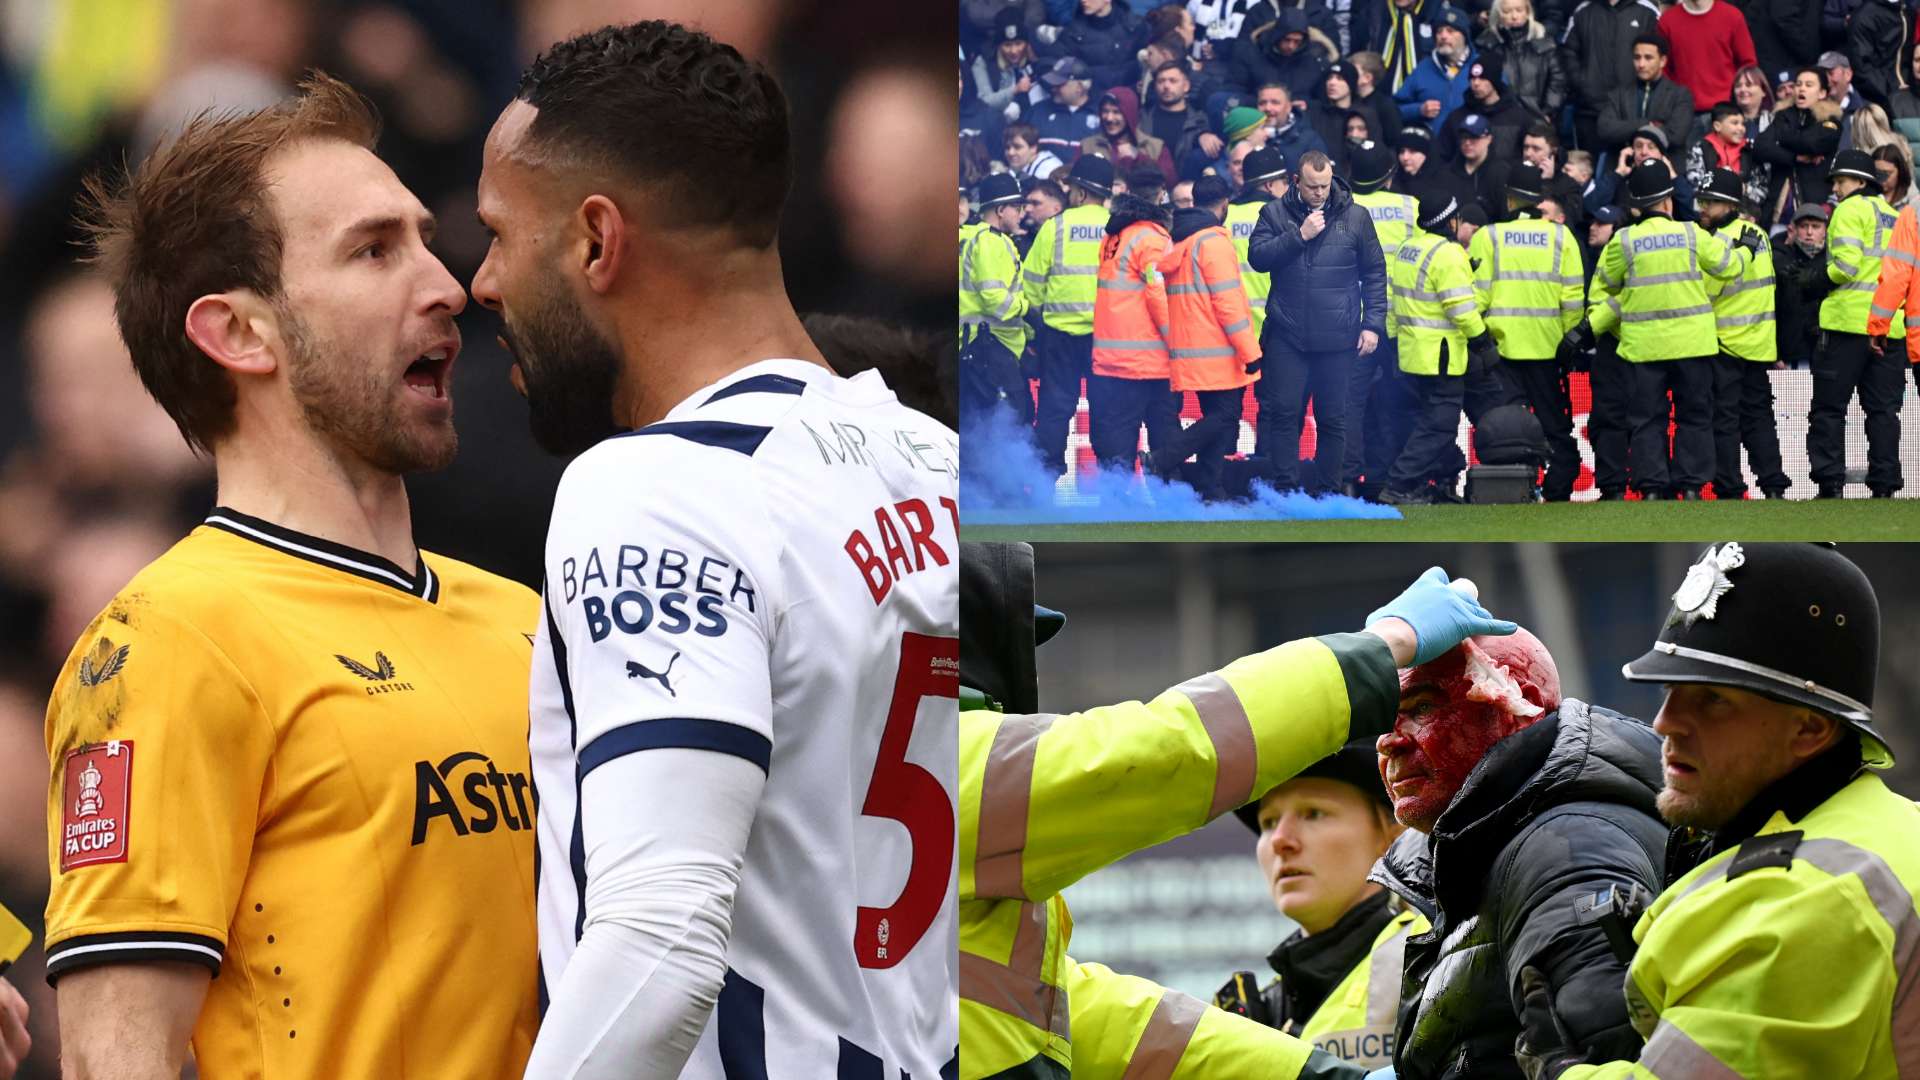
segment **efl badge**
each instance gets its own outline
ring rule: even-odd
[[[113,740],[76,749],[67,755],[65,767],[61,872],[91,864],[126,861],[131,772],[134,744],[128,740]]]
[[[1738,543],[1729,542],[1716,548],[1710,547],[1689,570],[1684,580],[1673,596],[1675,611],[1668,621],[1668,626],[1678,618],[1689,627],[1698,619],[1711,619],[1715,617],[1718,599],[1734,587],[1726,573],[1744,564],[1744,553]]]

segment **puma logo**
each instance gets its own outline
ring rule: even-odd
[[[664,669],[657,671],[635,661],[627,661],[626,666],[629,679],[638,678],[650,679],[658,682],[670,695],[677,698],[677,694],[669,682],[668,675],[681,653],[676,651]]]

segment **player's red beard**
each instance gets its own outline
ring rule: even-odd
[[[315,334],[296,314],[283,306],[278,310],[289,348],[289,387],[310,429],[340,451],[350,453],[378,469],[395,475],[444,469],[452,463],[459,444],[449,409],[441,422],[423,421],[405,406],[407,389],[394,359],[367,360]]]

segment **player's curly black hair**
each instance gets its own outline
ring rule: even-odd
[[[528,141],[560,160],[607,168],[657,188],[677,219],[696,225],[733,225],[748,244],[772,244],[791,179],[788,104],[768,69],[705,34],[671,22],[650,20],[603,28],[559,42],[538,57],[523,74],[516,96],[538,109]]]

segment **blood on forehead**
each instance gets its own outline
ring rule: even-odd
[[[1472,638],[1425,665],[1400,672],[1403,698],[1410,689],[1430,689],[1447,702],[1490,704],[1517,718],[1532,720],[1558,707],[1561,698],[1556,666],[1542,643],[1523,628],[1511,636]]]

